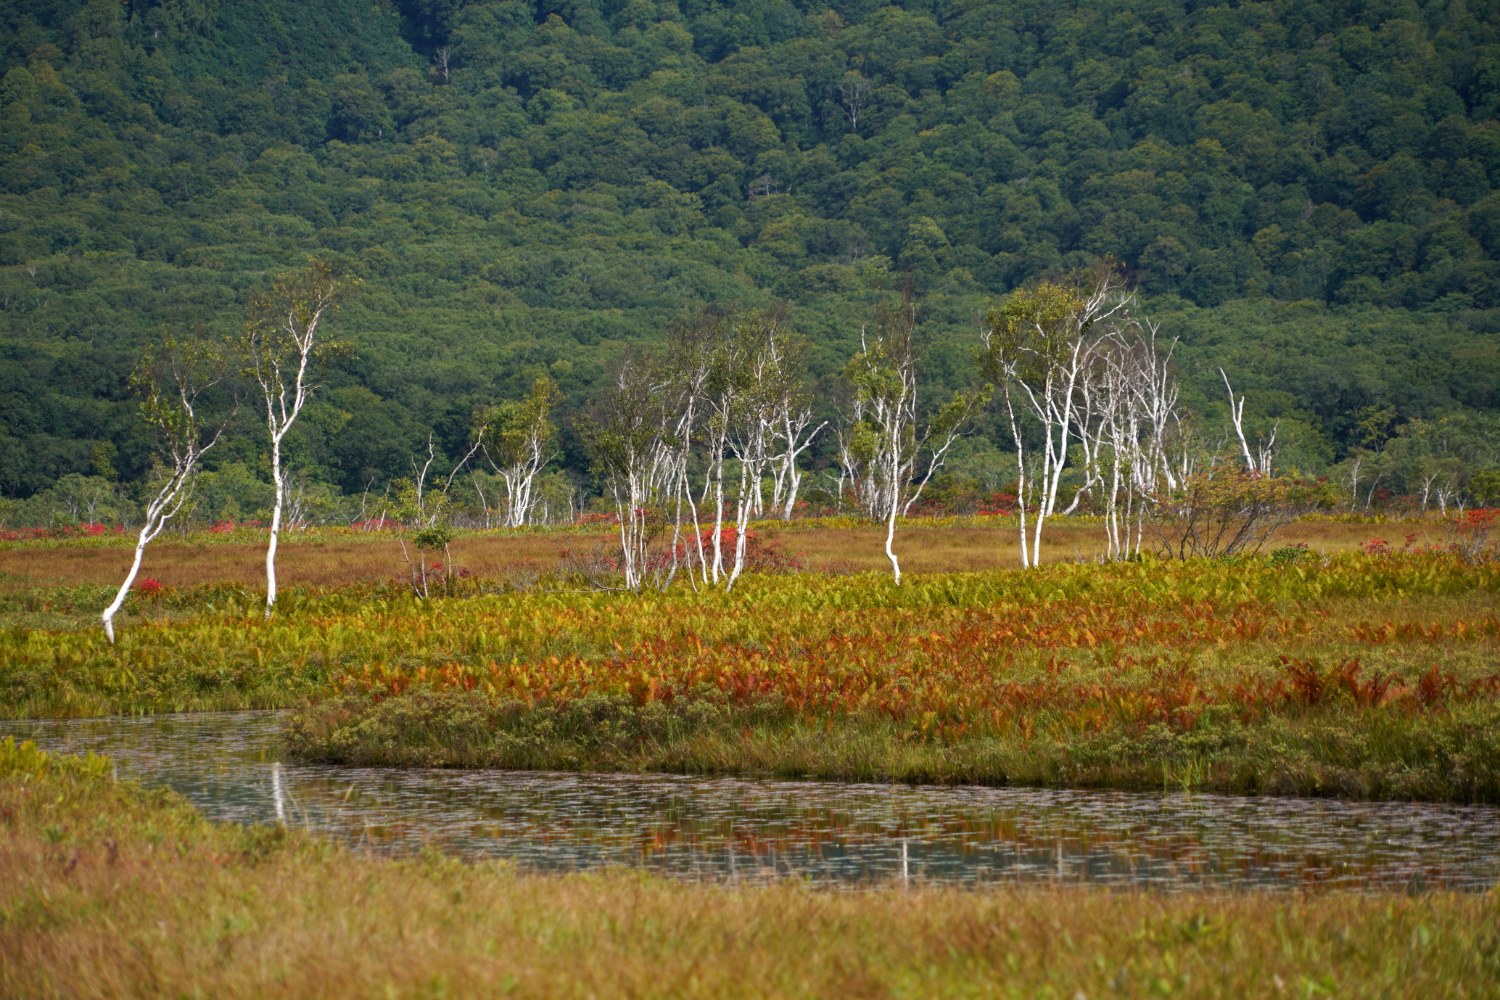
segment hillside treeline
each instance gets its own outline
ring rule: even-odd
[[[561,469],[582,487],[589,471],[573,422],[627,350],[661,342],[670,326],[709,302],[754,308],[787,302],[822,406],[834,408],[836,382],[877,302],[908,281],[921,301],[926,378],[947,390],[974,380],[977,316],[1014,287],[1110,256],[1118,259],[1176,350],[1187,403],[1211,419],[1226,406],[1217,368],[1228,368],[1262,432],[1279,420],[1282,461],[1305,472],[1369,473],[1397,441],[1423,439],[1422,456],[1478,469],[1496,462],[1492,413],[1500,401],[1500,78],[1500,10],[1494,2],[1024,3],[563,2],[230,3],[223,0],[25,0],[0,14],[0,491],[14,500],[54,489],[67,476],[129,487],[147,474],[149,445],[126,384],[136,357],[169,330],[236,331],[254,290],[315,254],[363,281],[333,322],[354,352],[333,363],[293,442],[299,467],[328,492],[379,491],[433,441],[445,462],[463,454],[476,408],[520,395],[543,373],[561,390]],[[251,498],[265,476],[255,434],[235,435],[210,468]],[[955,454],[958,474],[1001,478],[987,450]]]

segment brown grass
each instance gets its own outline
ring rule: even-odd
[[[376,861],[290,835],[209,824],[175,799],[109,783],[105,770],[79,775],[63,760],[41,765],[13,749],[0,773],[0,995],[21,997],[214,996],[832,996],[1498,996],[1500,987],[1500,895],[1214,894],[1160,895],[1136,891],[914,888],[835,893],[794,885],[750,889],[684,885],[627,872],[551,877],[524,875],[494,863],[469,866],[435,856],[408,862]]]
[[[326,587],[406,578],[407,567],[394,534],[367,534],[286,534],[277,564],[280,585]],[[916,521],[901,526],[895,544],[904,572],[974,571],[1019,567],[1015,521]],[[617,541],[608,533],[553,532],[500,532],[461,534],[451,546],[457,566],[485,580],[558,571],[568,553],[610,552]],[[116,586],[130,562],[130,547],[124,541],[114,544],[12,543],[0,546],[0,592],[61,586]],[[264,541],[193,536],[185,540],[163,539],[148,548],[140,575],[174,588],[220,583],[256,585],[264,582]],[[814,521],[785,526],[768,522],[755,528],[761,539],[810,572],[850,572],[888,569],[881,525],[820,524]],[[1305,544],[1320,554],[1354,550],[1371,538],[1382,537],[1399,549],[1408,534],[1418,535],[1418,546],[1443,541],[1442,524],[1435,522],[1395,522],[1377,525],[1316,519],[1294,524],[1279,532],[1272,546]],[[1061,521],[1049,524],[1044,535],[1045,562],[1093,561],[1104,553],[1102,529],[1095,523]]]

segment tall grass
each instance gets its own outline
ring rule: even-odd
[[[137,615],[111,648],[97,631],[67,625],[98,596],[90,586],[25,590],[0,617],[0,713],[13,716],[304,706],[290,735],[297,751],[320,759],[389,763],[757,770],[822,776],[1202,788],[1493,801],[1500,797],[1500,566],[1447,553],[1389,551],[1318,557],[1291,549],[1287,554],[1230,561],[1051,565],[1032,571],[914,574],[898,589],[882,574],[786,574],[749,577],[733,592],[603,593],[544,578],[508,590],[465,580],[454,597],[418,601],[399,586],[372,583],[288,590],[271,622],[260,620],[258,590],[232,583],[164,589],[139,601]]]
[[[999,889],[980,891],[894,886],[853,893],[828,893],[797,884],[739,889],[680,884],[626,872],[552,877],[526,875],[499,864],[464,865],[435,856],[410,861],[373,860],[280,830],[212,825],[172,796],[109,780],[108,763],[48,756],[4,740],[0,758],[0,995],[24,997],[211,996],[986,996],[1500,996],[1500,895],[1307,893],[1162,895],[1138,891]]]
[[[457,564],[475,583],[494,586],[554,574],[573,556],[609,551],[619,543],[611,533],[594,528],[461,532],[452,547]],[[279,556],[284,583],[319,588],[387,583],[404,577],[408,569],[392,532],[317,529],[287,534]],[[129,559],[130,538],[106,537],[0,543],[0,593],[16,594],[35,589],[117,586]],[[905,521],[897,540],[904,568],[917,573],[980,571],[1018,568],[1013,518],[971,517]],[[185,537],[159,539],[147,552],[141,574],[176,589],[216,585],[264,586],[264,536],[258,531],[241,529],[225,534],[198,532]],[[754,529],[767,544],[807,573],[885,571],[884,528],[851,517],[757,524]],[[1442,543],[1448,530],[1443,522],[1430,520],[1385,524],[1311,517],[1283,529],[1275,545],[1305,544],[1320,555],[1353,552],[1375,535],[1385,535],[1397,545],[1408,534],[1420,545]],[[1104,554],[1102,526],[1090,518],[1072,518],[1058,523],[1043,558],[1050,562],[1094,561]]]

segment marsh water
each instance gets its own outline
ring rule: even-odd
[[[33,739],[46,750],[107,754],[121,776],[175,789],[212,818],[245,823],[286,823],[385,856],[433,848],[469,859],[504,858],[533,870],[573,870],[624,864],[686,879],[756,882],[791,877],[833,884],[897,881],[972,884],[1025,882],[1152,886],[1164,889],[1346,887],[1487,889],[1500,882],[1500,810],[1488,807],[1228,796],[814,782],[660,775],[354,768],[287,763],[280,748],[278,714],[263,712],[0,723],[0,734]]]

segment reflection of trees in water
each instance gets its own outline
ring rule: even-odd
[[[358,769],[275,764],[277,717],[266,712],[156,718],[0,724],[0,734],[33,735],[45,749],[110,753],[124,776],[172,786],[214,818],[245,822],[287,822],[378,854],[409,854],[431,847],[469,858],[506,858],[545,871],[627,864],[686,878],[753,881],[790,876],[831,881],[912,879],[957,882],[1061,881],[1152,885],[1166,888],[1333,885],[1488,887],[1500,880],[1500,810],[1482,807],[1014,789],[823,783],[644,775]]]

